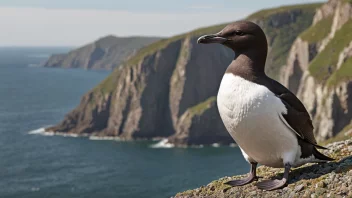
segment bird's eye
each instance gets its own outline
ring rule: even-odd
[[[239,31],[238,30],[234,32],[235,35],[242,36],[246,33],[243,33],[245,32]]]

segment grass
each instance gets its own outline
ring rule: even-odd
[[[309,67],[309,71],[312,76],[319,82],[325,82],[330,76],[332,74],[336,71],[336,67],[338,60],[339,55],[345,47],[349,44],[352,39],[352,20],[349,20],[341,29],[337,31],[334,37],[328,44],[322,52],[321,52],[314,58]],[[351,69],[345,69],[345,65],[344,70],[348,71]]]
[[[272,52],[274,59],[273,65],[280,64],[284,66],[290,46],[299,33],[303,31],[310,26],[314,13],[315,9],[321,5],[321,3],[316,3],[314,4],[295,5],[289,6],[285,6],[277,8],[267,9],[257,12],[251,15],[246,18],[247,20],[262,19],[270,16],[271,15],[289,11],[294,10],[301,10],[304,12],[302,16],[298,17],[296,21],[296,25],[289,24],[280,31],[280,28],[269,28],[270,24],[268,22],[263,29],[264,29],[268,36],[272,38],[277,37],[274,42],[275,47],[272,49],[279,49]],[[206,34],[219,32],[222,29],[229,23],[225,23],[223,24],[201,28],[195,30],[191,32],[179,35],[166,39],[161,40],[143,48],[134,56],[123,65],[132,65],[136,64],[140,61],[145,57],[156,52],[157,51],[164,48],[169,44],[176,41],[184,38],[188,36],[194,37],[199,36]],[[292,33],[287,37],[287,32]]]
[[[319,22],[302,33],[300,36],[302,40],[306,41],[311,44],[314,43],[316,43],[322,40],[327,37],[331,30],[331,28],[333,20],[333,16],[331,16],[327,18],[320,21]]]
[[[120,68],[117,68],[106,78],[97,86],[94,89],[94,91],[99,91],[103,93],[104,94],[108,93],[113,92],[113,91],[116,87],[117,81],[122,74],[122,67],[118,67]]]
[[[277,8],[267,9],[262,10],[252,14],[246,18],[249,19],[249,20],[254,19],[264,18],[276,13],[283,12],[290,10],[297,9],[315,9],[322,5],[322,3],[315,3],[311,4],[299,4],[295,5],[283,6]]]
[[[189,109],[190,113],[193,115],[201,115],[203,112],[211,107],[210,105],[215,101],[216,101],[216,96],[214,96],[209,98],[203,102],[199,103],[199,104],[194,106],[190,108]]]
[[[330,88],[331,87],[338,84],[340,82],[345,81],[352,80],[352,58],[348,58],[341,66],[340,69],[339,69],[332,75],[330,77],[327,82],[327,84]]]
[[[252,20],[256,19],[261,20],[265,23],[263,28],[271,42],[272,50],[269,55],[268,59],[271,60],[268,66],[268,74],[274,78],[278,76],[280,67],[285,64],[290,47],[297,36],[303,31],[310,26],[316,8],[322,4],[307,4],[305,5],[295,5],[263,10],[255,13],[246,18]],[[160,50],[166,47],[170,44],[181,40],[187,37],[195,37],[206,34],[218,32],[228,24],[228,23],[207,27],[197,29],[193,31],[166,39],[163,39],[140,49],[133,57],[123,63],[121,68],[127,66],[131,67],[142,61],[146,56],[151,55]],[[267,17],[273,17],[272,15],[284,12],[296,10],[300,13],[297,19],[294,23],[286,24],[282,27],[271,27],[273,26],[270,22],[271,18],[267,19]],[[95,88],[105,93],[113,91],[116,86],[117,80],[123,71],[119,69],[115,69],[111,75]]]
[[[124,65],[132,65],[136,64],[140,61],[145,57],[154,53],[159,50],[164,48],[170,44],[171,43],[182,39],[187,37],[188,36],[200,36],[204,34],[215,33],[219,32],[221,29],[225,27],[228,23],[224,24],[219,25],[202,28],[197,29],[191,32],[175,36],[167,39],[163,39],[159,41],[145,47],[139,50],[137,54],[124,63]]]

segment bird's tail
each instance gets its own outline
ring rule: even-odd
[[[313,150],[313,154],[315,157],[317,159],[325,161],[332,161],[336,159],[334,159],[329,157],[321,153],[314,147]]]

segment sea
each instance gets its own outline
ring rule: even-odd
[[[82,96],[109,75],[109,71],[90,71],[79,69],[69,69],[45,68],[40,66],[51,54],[67,52],[71,48],[61,47],[0,47],[0,198],[7,198],[81,198],[160,198],[171,197],[179,192],[205,185],[221,177],[247,173],[250,167],[244,160],[238,147],[223,146],[216,144],[211,146],[184,148],[176,148],[154,141],[144,141],[126,142],[114,140],[103,140],[94,138],[58,136],[51,134],[43,133],[43,128],[56,124],[63,120],[64,116],[78,105]]]

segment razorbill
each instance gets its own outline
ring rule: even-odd
[[[268,48],[266,36],[261,28],[254,23],[247,21],[239,21],[228,25],[221,31],[216,34],[202,36],[198,39],[198,43],[206,44],[215,43],[219,43],[231,49],[235,52],[235,58],[228,67],[223,77],[217,96],[217,102],[220,115],[223,122],[226,128],[232,137],[239,146],[244,157],[251,166],[249,176],[245,179],[229,181],[226,184],[233,186],[239,186],[247,184],[258,179],[256,172],[256,168],[258,163],[266,166],[278,168],[284,168],[284,174],[282,180],[268,180],[259,182],[255,185],[261,189],[268,190],[272,190],[284,187],[288,183],[289,172],[292,167],[297,167],[310,162],[324,162],[334,160],[319,152],[316,148],[325,149],[324,147],[318,145],[313,133],[313,128],[312,121],[306,109],[299,99],[291,92],[281,84],[267,76],[264,71]]]

